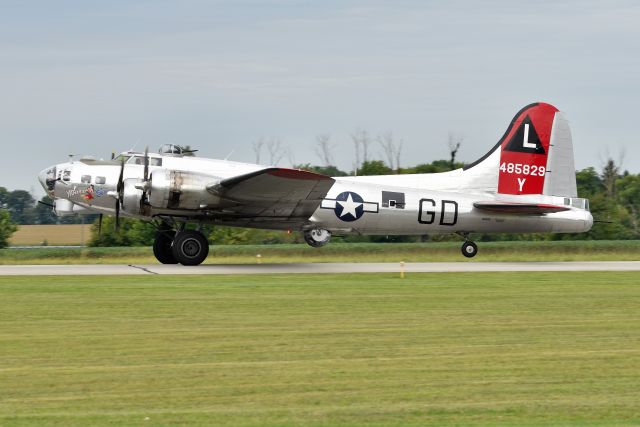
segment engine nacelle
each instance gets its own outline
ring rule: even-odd
[[[122,203],[122,210],[129,214],[136,215],[140,215],[140,203],[143,192],[135,186],[143,183],[141,179],[134,178],[130,178],[124,180]]]
[[[185,209],[189,210],[202,208],[204,206],[212,206],[216,205],[220,202],[220,198],[212,194],[207,191],[207,186],[216,182],[211,176],[203,175],[192,172],[160,169],[151,172],[151,183],[148,195],[149,202],[152,207],[162,209]]]

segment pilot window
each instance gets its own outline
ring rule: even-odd
[[[121,155],[123,154],[119,155],[114,159],[115,161],[127,163],[131,157],[132,156]]]
[[[97,176],[95,179],[95,183],[98,184],[105,184],[106,182],[106,178],[101,176]]]
[[[144,165],[144,156],[134,156],[129,159],[128,163],[139,165]],[[162,166],[162,160],[163,159],[159,158],[150,157],[149,160],[149,165],[152,166]]]
[[[91,181],[91,176],[89,175],[82,175],[81,178],[81,182],[87,184],[89,184]]]

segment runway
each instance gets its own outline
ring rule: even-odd
[[[186,267],[178,265],[151,264],[147,265],[105,265],[0,265],[0,276],[33,276],[52,275],[56,276],[97,275],[220,275],[243,274],[311,274],[344,273],[398,273],[401,268],[400,263],[300,263],[296,264],[236,264],[218,265],[208,264],[195,267]],[[640,261],[592,261],[588,262],[445,262],[423,263],[406,263],[403,270],[407,273],[466,272],[561,271],[640,271]]]

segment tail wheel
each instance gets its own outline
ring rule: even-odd
[[[173,255],[180,264],[187,266],[193,266],[201,264],[206,258],[209,252],[209,245],[205,236],[200,232],[192,230],[185,230],[177,233],[173,241],[172,250]]]
[[[174,255],[172,251],[172,244],[176,234],[176,232],[172,230],[161,230],[156,233],[155,239],[153,245],[153,251],[154,255],[159,262],[163,264],[177,264],[178,262]]]
[[[463,255],[468,258],[472,258],[473,257],[477,254],[478,250],[477,246],[474,242],[470,241],[465,241],[462,246],[461,250]]]

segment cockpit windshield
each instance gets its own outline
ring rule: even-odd
[[[127,163],[131,156],[121,154],[114,158],[114,161]]]
[[[119,162],[123,162],[127,164],[140,165],[144,165],[144,155],[127,155],[121,154],[114,158],[114,161]],[[162,166],[162,158],[156,157],[151,157],[150,155],[149,162],[149,166]]]

